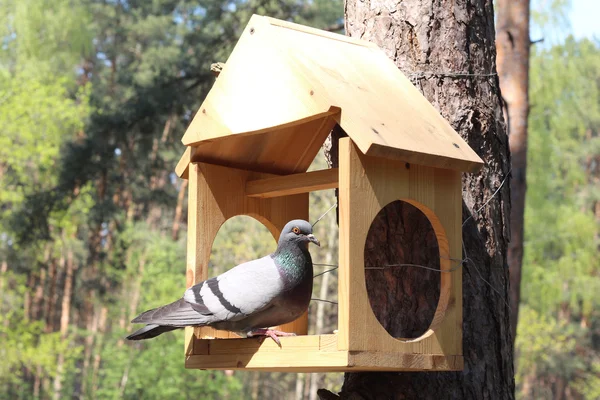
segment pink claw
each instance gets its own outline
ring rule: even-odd
[[[259,340],[261,344],[267,336],[271,338],[276,342],[279,347],[282,347],[280,342],[279,337],[292,336],[296,336],[296,334],[294,333],[285,332],[276,330],[260,328],[261,329],[256,329],[248,333],[247,337],[260,336],[264,336]]]

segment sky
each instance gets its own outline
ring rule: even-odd
[[[571,12],[569,17],[572,33],[577,39],[585,37],[591,38],[595,36],[598,39],[600,39],[600,0],[572,0]]]
[[[532,16],[530,28],[530,37],[533,41],[544,40],[535,46],[549,48],[564,41],[568,35],[572,35],[577,39],[582,39],[584,38],[600,40],[600,0],[531,0],[531,6]],[[561,7],[560,4],[566,5],[566,15],[555,14],[551,10],[556,6]]]

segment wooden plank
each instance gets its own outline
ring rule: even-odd
[[[188,175],[189,165],[192,161],[192,157],[195,150],[195,148],[191,147],[187,147],[184,153],[178,162],[175,168],[175,173],[176,171],[177,176],[183,179],[188,179]]]
[[[280,352],[284,347],[286,352],[316,351],[320,350],[320,343],[321,339],[319,335],[299,335],[301,336],[279,338],[282,344],[281,349],[271,338],[253,338],[225,340],[214,339],[202,340],[204,342],[208,342],[209,350],[208,354],[214,355],[231,354],[253,354],[257,352]]]
[[[318,114],[318,118],[302,121],[286,126],[277,127],[270,131],[257,134],[241,134],[213,139],[199,143],[191,160],[243,169],[278,174],[292,174],[306,171],[314,159],[324,141],[335,124],[335,118],[328,113]]]
[[[267,198],[284,196],[321,190],[338,188],[338,168],[328,169],[304,173],[274,177],[257,180],[251,180],[246,183],[246,195],[250,197]]]
[[[337,345],[338,339],[339,337],[337,333],[335,334],[329,334],[319,335],[319,350],[322,351],[336,351],[338,350]]]
[[[199,171],[196,165],[191,165],[192,171],[189,177],[188,196],[187,248],[186,265],[186,289],[194,285],[196,281],[196,271],[202,267],[203,258],[202,247],[204,243],[198,234],[202,224],[202,206],[200,202],[200,176]],[[188,327],[185,330],[185,347],[184,351],[186,355],[194,354],[194,328]]]
[[[436,188],[435,199],[435,211],[440,223],[444,226],[448,240],[447,244],[447,257],[457,260],[462,260],[462,195],[461,174],[456,171],[436,169],[434,179],[434,184]],[[439,337],[441,346],[454,354],[463,354],[463,297],[462,268],[458,268],[451,273],[441,275],[450,275],[451,283],[447,309],[439,328],[444,333]],[[440,258],[440,268],[447,269],[457,266],[457,262],[442,258]],[[440,251],[442,251],[442,243],[440,243]]]
[[[307,335],[291,337],[280,337],[281,348],[272,339],[267,338],[263,341],[257,338],[230,340],[198,340],[197,348],[202,349],[208,348],[208,352],[204,351],[186,358],[186,368],[229,369],[254,369],[285,370],[292,368],[338,368],[346,366],[348,361],[348,352],[337,352],[334,344],[337,339],[337,334],[327,335]]]
[[[185,368],[191,369],[251,370],[277,372],[342,372],[348,369],[347,365],[348,361],[348,352],[340,351],[333,352],[318,352],[284,353],[279,354],[275,353],[235,354],[212,356],[214,355],[195,355],[186,357],[185,364]]]
[[[286,351],[281,348],[280,352],[259,352],[251,354],[192,355],[186,358],[185,367],[189,369],[218,369],[249,370],[279,372],[348,372],[371,371],[457,371],[463,369],[463,356],[457,355],[436,355],[385,353],[368,351],[360,352],[336,351]]]
[[[352,266],[350,256],[350,243],[349,230],[351,208],[350,204],[351,182],[350,178],[351,174],[350,155],[350,138],[341,138],[338,146],[339,170],[338,211],[339,212],[338,223],[339,227],[338,258],[338,350],[349,350],[351,321],[350,308],[350,303],[351,289],[355,286],[351,284],[351,270]],[[353,295],[363,295],[360,292]]]
[[[471,172],[476,172],[480,169],[482,164],[469,159],[465,160],[458,158],[447,157],[447,156],[409,150],[400,149],[386,145],[372,144],[365,153],[366,155],[399,160],[411,163],[435,167],[445,169],[450,169],[458,171]]]

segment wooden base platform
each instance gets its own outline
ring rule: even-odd
[[[309,335],[281,338],[281,349],[272,339],[267,338],[261,342],[259,338],[237,339],[193,339],[192,347],[188,349],[184,366],[189,369],[206,369],[249,370],[287,372],[321,372],[378,371],[443,371],[463,369],[463,355],[406,354],[402,353],[367,351],[337,350],[338,338],[337,334]],[[398,368],[398,364],[405,367]]]

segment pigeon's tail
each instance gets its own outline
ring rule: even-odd
[[[149,324],[131,334],[126,338],[129,340],[141,340],[150,339],[160,335],[160,334],[174,330],[180,329],[182,328],[171,326],[164,326],[152,324]]]
[[[150,339],[163,333],[188,326],[199,326],[206,325],[210,320],[210,316],[201,314],[193,309],[191,305],[183,299],[179,300],[164,306],[144,312],[131,321],[133,323],[144,323],[147,325],[128,336],[127,339],[134,340]]]

